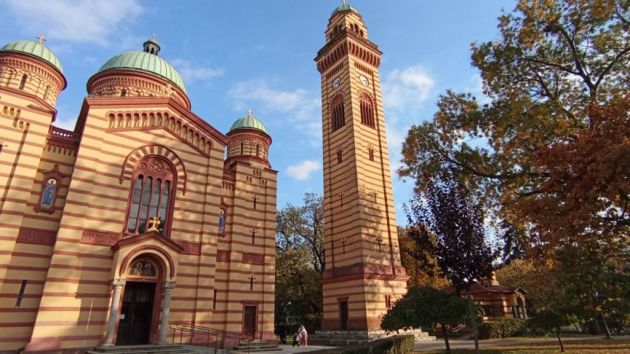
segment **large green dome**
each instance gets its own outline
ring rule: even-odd
[[[247,117],[243,117],[235,121],[230,128],[230,132],[240,129],[251,129],[258,130],[268,135],[269,134],[266,128],[262,122],[252,114],[251,109],[246,116]]]
[[[107,61],[99,70],[100,73],[106,70],[117,69],[137,70],[157,75],[170,81],[186,92],[184,83],[180,75],[172,65],[157,55],[146,52],[138,51],[130,51],[115,56]]]
[[[8,51],[21,53],[42,59],[51,65],[61,73],[63,74],[63,69],[60,61],[57,57],[48,47],[41,43],[33,41],[25,40],[17,40],[9,43],[1,48],[0,47],[0,52]]]

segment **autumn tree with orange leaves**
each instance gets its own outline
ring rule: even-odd
[[[496,41],[472,44],[472,64],[480,70],[484,92],[490,102],[482,105],[471,94],[448,91],[441,96],[433,120],[411,128],[403,146],[403,166],[398,173],[415,179],[418,192],[425,191],[429,180],[453,176],[476,195],[488,211],[518,232],[512,234],[526,235],[525,246],[530,254],[545,255],[568,245],[581,245],[614,251],[624,249],[630,242],[630,90],[630,22],[629,1],[620,0],[520,0],[514,11],[499,18],[500,37]]]

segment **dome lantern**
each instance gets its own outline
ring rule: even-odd
[[[157,42],[155,34],[153,34],[148,40],[143,43],[143,46],[144,52],[151,54],[158,55],[159,52],[161,48],[160,47],[158,42]]]

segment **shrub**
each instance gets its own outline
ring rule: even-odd
[[[414,352],[414,343],[415,339],[413,335],[401,335],[399,336],[395,336],[382,339],[358,346],[350,346],[309,352],[313,354],[406,354]]]
[[[478,329],[480,339],[497,338],[516,337],[525,335],[527,332],[527,322],[523,319],[503,319],[494,321],[482,323]]]

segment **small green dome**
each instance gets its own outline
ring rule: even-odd
[[[184,83],[180,75],[172,65],[157,55],[146,52],[136,51],[131,51],[117,55],[110,59],[100,68],[98,72],[102,72],[106,70],[114,69],[121,69],[136,70],[146,72],[160,76],[172,82],[186,92]]]
[[[251,129],[258,130],[268,135],[269,134],[266,128],[262,122],[252,114],[252,111],[250,110],[245,118],[243,117],[235,121],[230,128],[230,132],[240,129]]]
[[[13,52],[17,52],[36,57],[45,61],[51,65],[56,69],[63,75],[63,71],[62,66],[60,61],[57,57],[48,47],[41,43],[33,41],[25,40],[17,40],[9,43],[1,48],[0,47],[0,52],[8,51]]]
[[[331,16],[337,13],[337,12],[346,11],[353,11],[358,13],[358,11],[352,7],[345,1],[344,1],[332,12]]]

